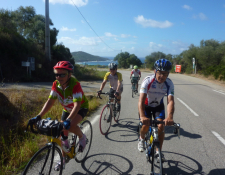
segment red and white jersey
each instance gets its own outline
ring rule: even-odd
[[[134,77],[139,77],[139,74],[141,77],[141,73],[139,69],[138,68],[136,72],[134,68],[131,72],[133,78]]]
[[[155,75],[150,75],[152,76],[147,76],[143,81],[141,85],[140,92],[140,93],[144,93],[147,94],[147,97],[145,101],[145,105],[152,107],[154,107],[159,106],[162,102],[163,104],[163,98],[167,93],[167,96],[172,95],[174,96],[174,85],[172,81],[168,78],[167,78],[165,82],[160,84],[156,81]]]

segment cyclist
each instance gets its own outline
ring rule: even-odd
[[[117,105],[116,110],[119,111],[120,111],[121,107],[121,102],[120,104],[121,97],[122,91],[123,93],[122,75],[121,73],[117,72],[117,64],[116,64],[112,62],[108,64],[109,72],[106,73],[104,77],[104,79],[100,87],[100,91],[99,89],[98,93],[101,93],[104,88],[107,81],[108,79],[110,83],[110,94],[112,94],[111,96],[112,98],[115,94],[115,97],[117,97]]]
[[[130,76],[131,82],[132,84],[134,80],[132,80],[132,77],[134,77],[138,78],[137,83],[137,92],[138,90],[138,81],[140,80],[141,76],[141,71],[139,70],[137,65],[135,65],[133,71],[132,69]]]
[[[89,105],[87,100],[84,94],[80,84],[76,78],[72,74],[74,68],[72,64],[68,61],[59,61],[53,68],[56,79],[53,83],[52,87],[51,92],[47,101],[43,107],[40,113],[35,117],[31,119],[34,124],[44,116],[50,109],[51,109],[57,98],[63,107],[63,110],[61,120],[64,126],[64,135],[68,137],[68,131],[69,131],[75,134],[79,137],[79,142],[81,150],[79,151],[83,151],[86,145],[86,137],[77,125],[77,124],[81,122],[87,113]],[[68,140],[64,141],[61,141],[63,147],[69,151],[69,145]],[[54,169],[57,171],[59,171],[61,167],[61,162],[58,162]],[[65,154],[63,151],[63,168],[65,168]]]
[[[174,85],[172,81],[168,78],[169,73],[172,67],[172,66],[171,62],[165,59],[158,59],[154,64],[154,69],[155,67],[154,73],[156,74],[149,76],[147,76],[143,81],[141,85],[138,107],[140,115],[140,120],[142,121],[143,125],[140,132],[140,137],[138,140],[138,151],[143,152],[145,148],[144,145],[144,141],[145,135],[148,131],[149,128],[151,115],[156,119],[160,121],[165,121],[165,126],[174,124],[173,123],[174,105]],[[162,151],[162,147],[164,139],[164,125],[160,124],[158,128],[160,147]],[[167,93],[167,113],[168,115],[166,119],[165,117],[165,111],[164,107],[163,98]],[[162,155],[162,160],[165,161],[164,155]]]

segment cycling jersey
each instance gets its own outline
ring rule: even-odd
[[[104,80],[109,80],[110,84],[110,88],[113,88],[111,89],[116,90],[118,85],[118,79],[121,83],[121,87],[120,87],[121,89],[123,85],[122,84],[122,74],[118,72],[116,72],[116,74],[114,76],[109,73],[111,72],[107,72],[105,75]]]
[[[154,107],[159,106],[162,102],[163,104],[163,98],[167,93],[167,96],[172,95],[174,96],[174,85],[172,81],[168,78],[167,78],[165,82],[160,84],[156,81],[155,75],[151,75],[151,76],[146,77],[143,81],[141,85],[140,93],[144,93],[147,94],[147,97],[145,101],[145,105],[152,107]]]
[[[81,101],[81,106],[80,108],[88,109],[89,103],[88,105],[88,101],[84,94],[80,84],[76,78],[72,77],[71,77],[69,81],[69,83],[67,87],[63,90],[61,86],[57,80],[54,81],[53,84],[50,95],[49,94],[49,99],[58,99],[61,104],[64,108],[63,110],[70,113],[72,110],[74,106],[74,102],[78,102]]]
[[[135,77],[140,77],[138,76],[142,74],[141,73],[139,69],[138,68],[136,72],[134,68],[131,72],[132,76]]]

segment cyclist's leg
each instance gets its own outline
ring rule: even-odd
[[[163,121],[165,118],[165,112],[164,105],[162,102],[160,105],[156,107],[154,112],[153,115],[154,118],[160,121]],[[159,138],[160,146],[160,147],[162,151],[162,147],[164,139],[165,134],[164,131],[164,126],[163,124],[159,124],[158,127]]]
[[[117,111],[120,111],[121,107],[121,96],[123,91],[123,87],[121,87],[119,92],[119,96],[117,96]]]

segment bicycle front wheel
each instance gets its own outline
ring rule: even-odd
[[[114,116],[114,121],[118,123],[119,118],[120,114],[120,111],[115,111]]]
[[[60,160],[61,162],[61,166],[63,162],[63,159],[61,151],[57,146],[54,146],[55,149],[54,150],[52,145],[48,145],[42,148],[37,152],[35,154],[31,159],[27,165],[23,173],[21,174],[26,175],[31,175],[38,174],[42,175],[47,174],[61,175],[62,173],[62,167],[59,171],[55,171],[54,168]]]
[[[159,144],[160,143],[153,143],[152,157],[151,168],[151,172],[152,170],[151,174],[156,174],[163,175],[163,168],[162,155],[161,150]],[[156,151],[157,149],[158,154],[157,156]]]
[[[107,134],[110,128],[112,120],[111,112],[110,107],[109,105],[106,105],[103,109],[101,113],[99,124],[101,134],[103,135]]]
[[[82,151],[84,152],[79,152],[79,142],[77,142],[76,147],[76,154],[75,158],[76,162],[78,162],[79,163],[84,161],[88,154],[91,146],[92,140],[93,135],[92,137],[93,132],[92,130],[92,126],[90,122],[90,121],[87,120],[85,121],[81,124],[80,128],[82,132],[82,133],[86,135],[86,145],[84,150]]]

